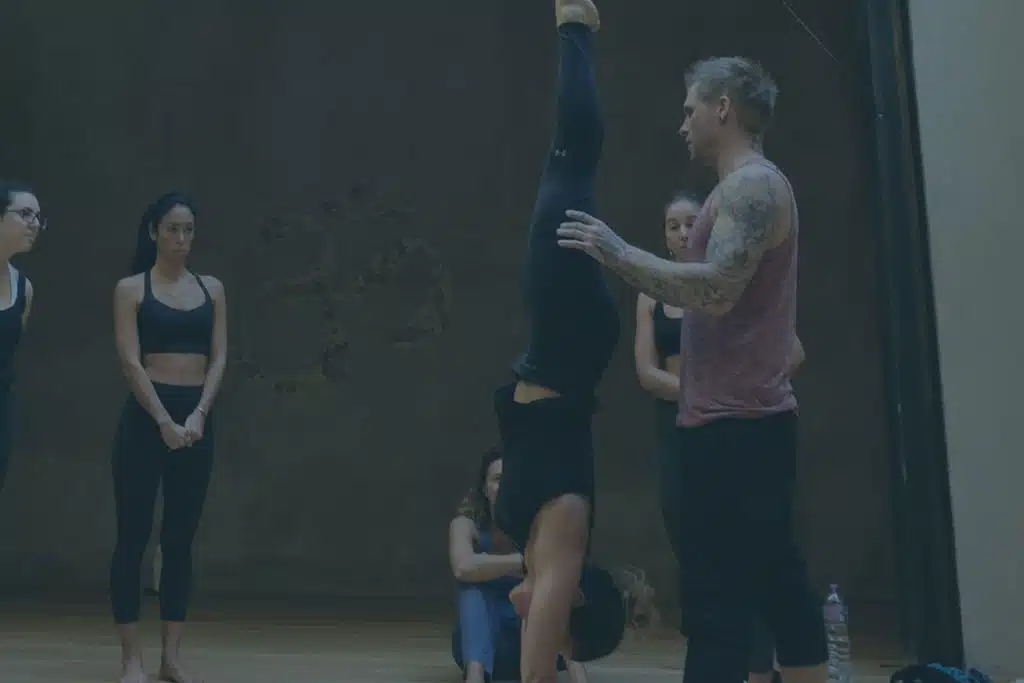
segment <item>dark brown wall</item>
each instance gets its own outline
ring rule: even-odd
[[[443,595],[449,590],[445,527],[482,451],[493,440],[491,393],[524,341],[517,289],[528,215],[550,125],[554,48],[549,2],[295,2],[201,0],[168,3],[106,2],[98,13],[86,3],[11,0],[0,23],[2,84],[0,170],[36,184],[53,227],[21,263],[37,286],[36,308],[21,356],[16,450],[0,509],[0,584],[102,588],[114,527],[108,449],[125,389],[113,352],[110,308],[112,286],[126,271],[138,216],[149,199],[172,186],[193,192],[203,207],[195,268],[221,276],[229,292],[232,362],[217,412],[218,465],[196,551],[198,585],[205,591],[353,595]],[[846,69],[854,57],[854,0],[794,3],[847,67],[833,63],[778,2],[757,0],[710,3],[606,1],[598,67],[609,129],[601,179],[602,215],[632,240],[659,249],[659,207],[684,179],[683,149],[674,134],[680,118],[683,70],[697,56],[735,52],[758,57],[777,75],[784,94],[768,150],[791,175],[802,210],[800,330],[810,358],[799,379],[804,441],[798,521],[816,580],[837,580],[856,598],[894,596],[886,457],[882,435],[880,368],[861,105]],[[670,558],[656,511],[651,405],[633,378],[628,334],[604,385],[600,438],[600,509],[595,552],[608,563],[643,566],[665,596],[673,593]],[[634,294],[616,282],[627,332],[632,329]],[[317,359],[329,344],[335,348],[324,380]]]

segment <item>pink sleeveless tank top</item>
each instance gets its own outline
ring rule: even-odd
[[[682,365],[680,403],[677,424],[683,427],[694,427],[722,418],[758,418],[797,409],[797,402],[787,371],[795,335],[798,240],[798,215],[794,198],[791,208],[791,228],[788,238],[781,244],[765,253],[755,274],[737,303],[726,315],[716,316],[688,309],[682,319],[681,348],[685,361]],[[688,241],[696,258],[703,260],[714,220],[712,212],[714,191],[704,204]],[[767,160],[759,159],[748,162],[764,165],[780,175],[793,192],[784,174]]]

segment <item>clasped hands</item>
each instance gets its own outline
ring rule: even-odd
[[[205,423],[205,415],[203,411],[197,408],[188,416],[183,425],[178,425],[169,417],[159,424],[161,436],[166,446],[172,450],[189,447],[201,440],[203,436]]]

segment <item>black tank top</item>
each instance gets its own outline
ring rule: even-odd
[[[152,293],[151,272],[147,270],[144,276],[144,293],[137,312],[138,334],[141,354],[172,353],[209,355],[211,349],[214,314],[212,300],[201,278],[193,274],[204,294],[204,302],[196,308],[185,310],[177,309],[159,301]]]
[[[663,303],[657,302],[654,307],[653,316],[653,328],[655,345],[659,358],[664,359],[668,357],[675,356],[680,353],[680,346],[681,324],[680,318],[674,318],[666,315]]]
[[[23,326],[22,322],[27,303],[26,290],[26,278],[21,272],[8,265],[5,275],[11,279],[11,301],[5,302],[11,304],[0,310],[0,391],[9,388],[14,379],[13,364],[15,354],[21,338]]]

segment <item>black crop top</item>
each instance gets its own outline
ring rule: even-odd
[[[214,315],[212,298],[199,276],[194,275],[205,296],[204,302],[197,307],[187,310],[177,309],[159,301],[152,293],[151,274],[148,270],[144,276],[144,293],[137,312],[138,335],[141,354],[167,353],[198,354],[209,356],[211,350]]]
[[[26,284],[26,277],[9,265],[0,277],[7,276],[11,281],[11,291],[12,301],[10,306],[0,310],[0,388],[7,388],[13,380],[14,374],[13,370],[14,356],[22,336],[23,322],[23,316],[27,305]]]
[[[654,342],[659,358],[663,359],[678,355],[680,351],[681,322],[679,318],[670,317],[666,315],[663,303],[657,302],[654,306],[652,317],[653,325]]]

